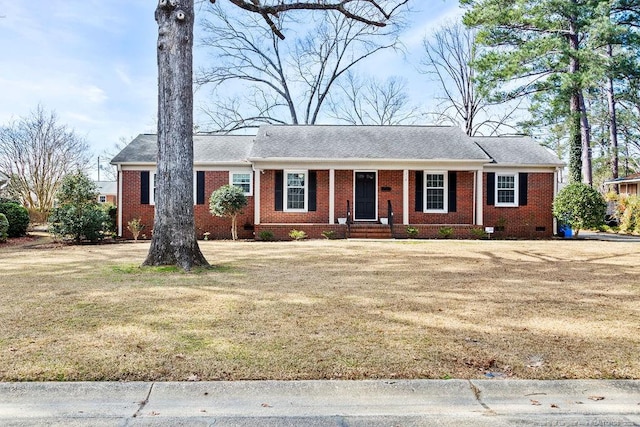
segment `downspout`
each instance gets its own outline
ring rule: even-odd
[[[259,225],[261,220],[260,215],[260,211],[261,207],[260,205],[261,191],[260,193],[261,185],[261,175],[263,171],[255,168],[255,163],[254,165],[253,161],[251,165],[254,176],[254,193],[253,191],[254,199],[254,226]]]
[[[121,164],[117,164],[117,179],[118,183],[117,194],[117,222],[118,236],[121,237],[123,236],[122,215],[123,217],[122,211],[123,207],[122,206],[123,202],[122,190],[123,185],[122,172]]]

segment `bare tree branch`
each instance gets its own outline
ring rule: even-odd
[[[27,117],[23,117],[0,130],[0,175],[9,179],[9,191],[20,198],[21,202],[28,208],[46,214],[53,206],[55,194],[64,176],[71,172],[86,170],[89,160],[89,148],[86,142],[65,126],[59,124],[55,112],[46,113],[41,105]]]
[[[340,91],[332,99],[330,103],[331,117],[353,125],[398,125],[415,123],[418,118],[418,108],[409,104],[409,98],[406,92],[406,81],[396,77],[391,77],[383,82],[373,79],[361,79],[352,73],[348,73],[345,80],[339,84]]]
[[[271,18],[272,16],[277,18],[280,13],[292,10],[309,10],[336,11],[353,21],[357,21],[370,26],[384,27],[398,8],[408,3],[409,0],[402,0],[388,11],[386,11],[381,2],[374,0],[347,0],[333,1],[323,0],[312,3],[310,2],[294,2],[288,3],[281,0],[274,5],[264,4],[257,0],[246,1],[242,0],[228,0],[235,5],[245,10],[256,13],[263,17],[271,29],[279,38],[284,40],[285,36]],[[374,13],[369,16],[362,13],[364,6],[370,6]],[[215,0],[211,1],[215,4]]]
[[[435,117],[437,121],[443,121],[463,126],[466,133],[471,136],[485,133],[494,134],[499,132],[499,127],[506,126],[506,121],[518,110],[520,103],[505,109],[504,100],[500,101],[501,107],[500,118],[491,118],[491,107],[496,104],[489,99],[488,91],[484,90],[476,77],[476,71],[473,65],[477,54],[476,31],[465,28],[461,23],[454,23],[443,26],[434,33],[431,38],[423,38],[424,57],[421,63],[422,67],[421,72],[434,78],[438,83],[444,95],[441,99],[440,111],[427,114]]]
[[[302,36],[288,43],[283,42],[257,15],[233,15],[217,4],[202,25],[207,35],[201,43],[211,50],[216,66],[199,70],[196,81],[199,86],[212,85],[218,95],[230,88],[243,94],[244,102],[238,102],[237,96],[225,101],[216,100],[203,108],[203,115],[209,119],[212,131],[227,131],[241,127],[254,127],[266,122],[271,123],[312,124],[316,123],[333,88],[344,74],[372,55],[385,49],[397,47],[397,25],[389,26],[385,29],[375,28],[353,20],[340,13],[328,13]],[[279,28],[295,28],[299,30],[304,27],[289,17],[280,15],[275,22]],[[269,106],[256,102],[255,96],[258,92],[266,95],[261,98],[271,100],[273,105]],[[225,108],[225,104],[239,107],[237,114],[232,114]],[[308,20],[313,15],[304,15]]]

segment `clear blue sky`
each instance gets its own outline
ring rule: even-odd
[[[120,137],[133,137],[140,133],[155,132],[157,85],[156,50],[157,27],[154,18],[155,0],[0,0],[0,81],[0,125],[6,124],[13,118],[27,115],[40,103],[46,110],[55,110],[60,123],[65,124],[87,139],[95,155],[113,147]],[[404,76],[414,88],[423,87],[425,78],[414,72],[422,38],[436,27],[460,14],[456,0],[412,0],[416,12],[411,15],[412,23],[402,37],[408,53],[405,59],[401,55],[388,53],[375,59],[378,64],[368,64],[368,69],[377,69],[379,74]],[[425,90],[415,90],[416,94],[425,94]]]

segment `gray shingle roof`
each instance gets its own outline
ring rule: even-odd
[[[520,136],[522,137],[471,137],[493,160],[496,164],[515,165],[545,165],[562,166],[563,164],[556,155],[530,137]]]
[[[346,126],[338,125],[288,126],[266,125],[259,129],[257,136],[217,135],[194,135],[194,158],[196,164],[213,164],[246,163],[250,160],[354,160],[447,160],[474,161],[507,165],[563,166],[562,162],[551,152],[529,137],[469,137],[457,127],[425,126]],[[156,162],[157,134],[141,134],[112,159],[111,164],[152,164]]]
[[[196,163],[246,163],[253,144],[254,136],[222,135],[197,135],[193,137],[194,139],[194,158]],[[137,137],[112,159],[111,164],[132,163],[155,163],[157,155],[157,135],[153,134],[142,134]]]
[[[100,194],[117,194],[117,181],[95,181],[96,186],[97,190]]]
[[[266,125],[259,129],[250,159],[354,159],[429,160],[470,160],[489,161],[487,155],[457,127],[417,126],[347,126],[335,125],[289,126]]]

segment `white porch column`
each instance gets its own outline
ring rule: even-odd
[[[329,172],[329,224],[334,224],[335,220],[335,169],[330,169]]]
[[[478,169],[475,173],[476,177],[476,181],[475,210],[476,214],[475,223],[477,225],[483,225],[483,204],[484,200],[483,195],[483,171]]]
[[[410,213],[409,204],[409,170],[404,169],[403,172],[403,225],[409,225],[409,211]]]
[[[254,171],[254,225],[260,225],[260,195],[261,183],[260,185],[262,171],[256,168]]]

